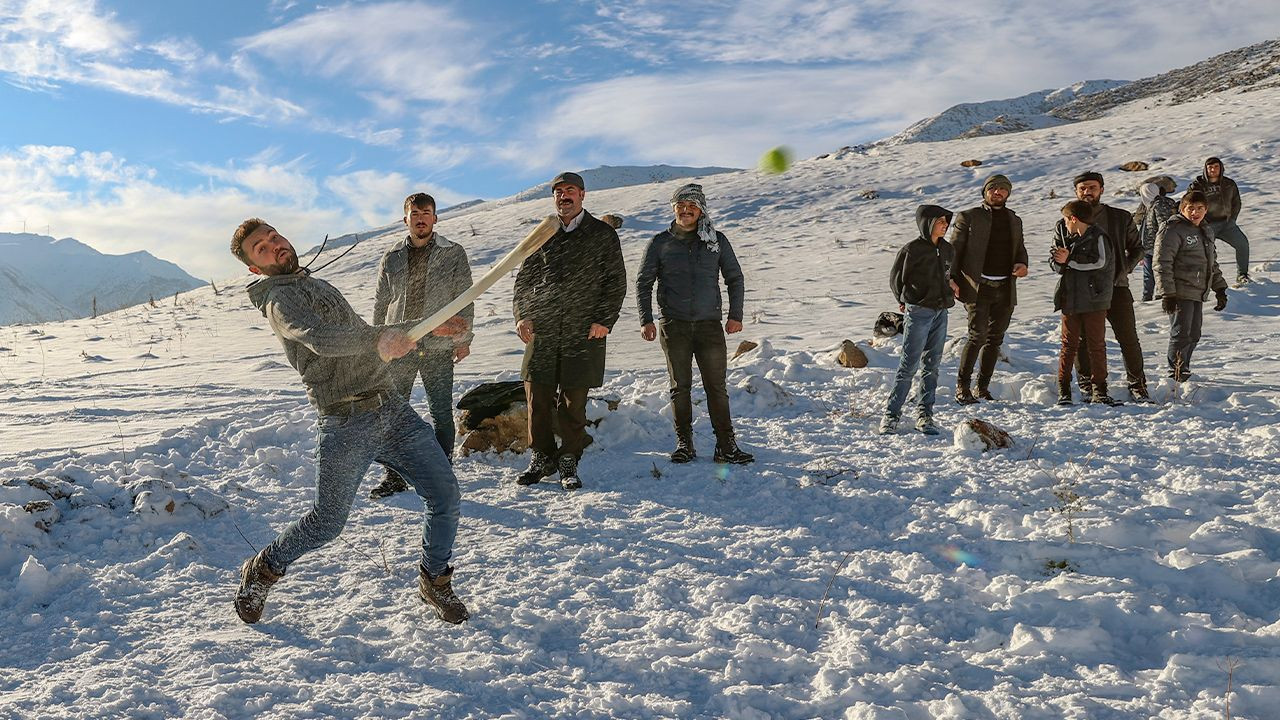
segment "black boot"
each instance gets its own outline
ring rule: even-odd
[[[994,401],[995,399],[986,385],[980,383],[977,389],[976,397],[980,400],[990,401]]]
[[[1123,403],[1114,399],[1107,393],[1107,389],[1105,385],[1094,385],[1092,395],[1089,402],[1095,404],[1101,404],[1112,407],[1124,405]]]
[[[670,461],[673,463],[687,463],[693,460],[696,456],[696,451],[692,439],[691,434],[677,433],[677,445],[670,455]]]
[[[714,462],[722,464],[731,464],[744,465],[754,462],[754,456],[744,451],[737,446],[735,436],[730,435],[718,440],[713,456]]]
[[[385,498],[398,493],[409,489],[408,484],[400,474],[391,468],[387,466],[384,478],[381,482],[370,491],[369,497],[373,499],[378,499]]]
[[[1069,380],[1065,382],[1060,381],[1058,384],[1058,399],[1056,404],[1059,406],[1069,406],[1073,405],[1072,388]]]
[[[529,467],[517,476],[516,483],[523,486],[535,484],[542,479],[549,477],[556,472],[556,466],[549,456],[534,449],[531,456]]]
[[[578,475],[578,459],[573,455],[570,454],[560,455],[557,465],[560,476],[560,483],[562,488],[566,490],[574,490],[582,488],[582,481]]]
[[[452,590],[451,581],[454,569],[450,566],[446,567],[445,571],[437,576],[430,575],[426,568],[420,564],[419,568],[420,572],[418,587],[419,594],[422,600],[433,608],[440,619],[453,624],[459,624],[469,618],[469,612],[465,606]]]

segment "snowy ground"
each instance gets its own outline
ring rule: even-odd
[[[672,443],[660,349],[639,339],[632,297],[610,343],[610,379],[591,415],[601,420],[582,465],[587,488],[571,495],[545,484],[522,490],[509,482],[524,457],[471,455],[456,466],[465,493],[455,584],[474,614],[463,627],[444,626],[426,612],[413,592],[417,498],[358,502],[342,540],[299,561],[271,594],[263,623],[244,627],[230,608],[238,564],[311,501],[315,418],[296,375],[243,291],[244,278],[92,320],[0,328],[0,716],[26,717],[382,717],[1087,718],[1222,718],[1229,695],[1232,717],[1274,718],[1280,691],[1280,245],[1269,231],[1280,208],[1280,163],[1272,116],[1280,91],[1268,90],[1005,137],[908,146],[802,162],[781,178],[741,172],[707,178],[713,213],[738,249],[748,275],[747,332],[761,347],[730,363],[731,396],[741,439],[758,454],[756,465],[720,471],[705,457],[685,467],[665,461]],[[1139,158],[1187,183],[1205,154],[1221,154],[1243,189],[1257,283],[1232,293],[1227,312],[1208,315],[1192,384],[1155,384],[1156,406],[1053,408],[1051,389],[1057,349],[1045,255],[1051,225],[1077,171],[1102,169],[1113,203],[1132,209],[1137,178],[1110,169]],[[967,408],[939,403],[944,428],[978,416],[1012,432],[1016,447],[984,455],[950,437],[872,435],[897,357],[897,343],[870,346],[872,320],[892,303],[884,280],[895,249],[911,237],[916,203],[972,206],[987,173],[1009,174],[1034,260],[993,390],[1002,402]],[[466,246],[477,269],[493,263],[551,204],[537,201],[482,209],[444,221],[440,230]],[[509,319],[510,280],[478,303],[476,353],[459,367],[458,391],[517,369],[520,350]],[[587,193],[587,208],[628,217],[621,235],[632,272],[647,238],[667,223],[671,182]],[[382,237],[369,240],[323,273],[368,314]],[[1149,373],[1158,378],[1167,328],[1156,304],[1137,308]],[[833,361],[842,338],[862,343],[872,367],[849,371]],[[951,393],[963,310],[953,311],[941,398]],[[711,432],[701,412],[695,426],[701,455],[710,456]]]

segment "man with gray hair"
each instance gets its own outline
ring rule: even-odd
[[[727,357],[725,334],[739,333],[743,329],[744,276],[729,240],[712,225],[701,184],[686,184],[677,189],[670,200],[675,217],[670,227],[654,237],[646,249],[636,284],[642,338],[648,342],[658,338],[666,359],[677,444],[669,459],[675,463],[687,463],[696,457],[692,428],[692,363],[696,359],[707,398],[707,409],[717,442],[713,457],[716,463],[748,464],[755,458],[738,447],[732,425],[726,385]],[[720,282],[722,275],[729,294],[729,311],[722,330],[723,309]],[[656,280],[661,322],[655,326],[653,314],[653,288]]]

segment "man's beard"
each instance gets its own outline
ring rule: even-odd
[[[287,258],[283,262],[261,267],[260,269],[264,275],[280,275],[293,274],[299,272],[299,263],[297,253],[289,250]]]
[[[1004,208],[1006,204],[1006,200],[1001,200],[997,201],[989,199],[988,198],[987,202],[989,206],[996,209],[1000,209]]]

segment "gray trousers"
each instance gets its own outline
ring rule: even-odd
[[[415,381],[420,376],[426,394],[436,438],[447,456],[452,456],[456,436],[452,398],[454,374],[452,350],[419,350],[394,361],[390,370],[390,377],[394,390],[407,400],[410,399]]]
[[[1171,333],[1167,353],[1169,376],[1179,380],[1186,380],[1190,373],[1192,355],[1201,337],[1203,310],[1203,301],[1177,299],[1177,309],[1171,316]]]

